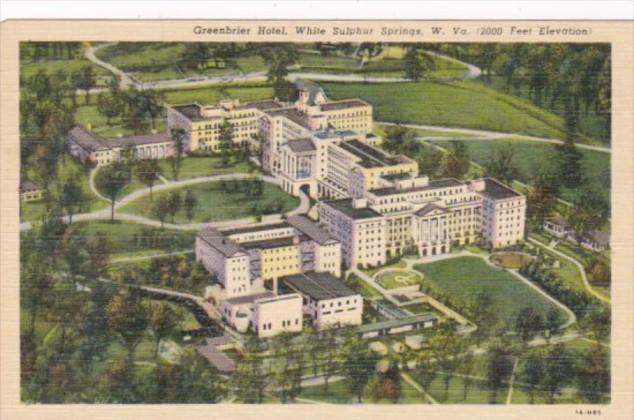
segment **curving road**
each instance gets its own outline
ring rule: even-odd
[[[95,53],[101,49],[116,44],[114,43],[106,43],[96,46],[92,46],[85,50],[85,58],[97,65],[102,67],[120,77],[120,85],[123,90],[132,86],[139,90],[150,89],[157,89],[155,90],[200,87],[239,82],[246,82],[253,81],[262,82],[267,80],[267,71],[245,73],[239,72],[225,74],[221,76],[201,76],[189,78],[159,80],[142,82],[115,66],[98,58]],[[353,73],[340,74],[293,71],[286,77],[290,82],[299,79],[305,79],[315,81],[322,81],[360,83],[388,83],[411,82],[411,80],[403,77],[376,77]],[[455,58],[429,51],[425,51],[430,55],[465,66],[467,70],[461,77],[448,79],[455,79],[466,80],[479,77],[482,72],[478,67]],[[89,91],[95,93],[105,90],[105,88],[94,88]]]
[[[254,217],[206,223],[175,224],[169,223],[164,223],[165,228],[184,230],[196,230],[206,227],[217,227],[217,228],[263,224],[282,219],[283,214],[273,214],[262,217],[262,222],[254,222]],[[250,179],[252,175],[241,173],[232,173],[212,176],[193,178],[155,186],[152,191],[157,192],[213,181],[237,179]],[[125,213],[119,213],[115,212],[115,220],[121,220],[130,221],[150,226],[161,227],[160,221],[138,215]],[[73,215],[73,221],[105,220],[110,219],[110,207],[91,212]],[[150,189],[146,187],[134,191],[115,202],[115,211],[133,201],[150,193]],[[306,213],[310,208],[310,199],[300,190],[300,205],[285,215],[293,215]],[[257,175],[256,177],[266,182],[279,185],[279,181],[272,177],[264,175]],[[31,230],[32,226],[31,222],[24,222],[19,225],[21,231]],[[106,201],[111,201],[99,194],[92,181],[90,186],[93,193]],[[67,222],[69,217],[65,216],[63,220]]]

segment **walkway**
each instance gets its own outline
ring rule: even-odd
[[[521,134],[463,128],[459,128],[444,126],[417,124],[399,124],[391,122],[380,121],[376,121],[377,124],[386,125],[400,125],[404,127],[415,129],[439,131],[450,133],[456,133],[456,137],[463,141],[492,141],[501,139],[505,139],[536,142],[552,144],[563,144],[563,140],[557,139],[540,137]],[[589,150],[606,153],[611,153],[611,148],[602,146],[598,146],[579,143],[575,143],[575,146],[581,149]],[[452,138],[428,136],[429,137],[416,137],[420,140],[448,140]]]
[[[185,230],[196,230],[206,227],[212,227],[221,228],[230,226],[235,227],[270,223],[282,219],[282,214],[263,215],[263,222],[255,222],[255,216],[247,218],[205,223],[174,224],[170,223],[164,223],[163,227],[172,229]],[[208,182],[236,179],[251,179],[252,175],[241,173],[226,174],[202,177],[170,182],[153,187],[153,193]],[[119,213],[115,211],[115,219],[134,222],[155,227],[161,227],[160,221],[135,214]],[[110,220],[110,207],[91,212],[74,215],[72,221]],[[120,208],[133,201],[149,194],[151,189],[145,187],[134,191],[115,202],[115,210]],[[300,203],[298,207],[284,214],[289,215],[305,214],[310,208],[310,199],[300,190]],[[109,202],[111,201],[100,195],[93,182],[95,170],[91,174],[90,188],[92,192],[100,198]],[[256,177],[262,180],[276,185],[280,184],[279,180],[265,175],[257,175]],[[20,225],[20,231],[32,230],[32,223],[23,221]],[[68,217],[64,216],[61,220],[68,221]]]
[[[603,302],[610,304],[611,303],[611,299],[593,289],[588,280],[587,275],[583,266],[580,262],[573,258],[557,250],[546,245],[539,241],[529,237],[528,241],[538,246],[548,250],[553,253],[573,263],[578,269],[581,275],[585,289],[592,295],[597,298]]]
[[[406,372],[401,372],[400,374],[401,378],[420,393],[424,395],[424,398],[432,404],[439,404],[437,400],[436,400],[417,382]]]

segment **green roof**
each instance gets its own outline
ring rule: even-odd
[[[352,198],[343,199],[321,202],[341,212],[354,219],[360,219],[382,217],[382,215],[376,211],[368,207],[356,208],[352,207]]]

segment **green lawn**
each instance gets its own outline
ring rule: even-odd
[[[415,304],[410,304],[402,307],[402,308],[412,312],[412,313],[417,314],[432,313],[436,313],[437,311],[430,305],[426,303],[413,303]]]
[[[350,393],[347,388],[345,381],[338,381],[329,384],[328,392],[325,391],[325,385],[320,385],[312,386],[303,388],[299,396],[301,398],[324,402],[334,404],[357,404],[357,399],[356,395]],[[426,404],[427,402],[419,392],[405,381],[401,379],[401,398],[398,403],[407,404]],[[384,400],[373,402],[366,394],[363,398],[363,404],[390,404],[391,402]]]
[[[381,274],[376,278],[376,282],[380,284],[383,288],[388,289],[400,288],[417,284],[418,281],[420,281],[420,276],[418,273],[408,270],[399,270],[397,271],[391,271]]]
[[[187,157],[182,160],[179,176],[179,180],[231,173],[256,173],[258,170],[253,167],[247,162],[236,162],[226,166],[222,164],[222,159],[219,157]],[[169,180],[174,179],[169,160],[160,160],[159,164],[162,176]]]
[[[503,147],[512,147],[515,153],[514,162],[519,172],[518,180],[525,183],[529,183],[538,175],[550,167],[556,164],[556,146],[551,144],[517,140],[503,139],[499,140],[467,140],[463,142],[467,147],[471,160],[482,165],[486,165],[496,150]],[[610,170],[610,154],[591,150],[579,149],[582,154],[582,166],[587,179],[593,189],[604,196],[609,204],[611,179]],[[561,198],[571,201],[577,190],[563,187],[560,193]],[[445,148],[448,144],[445,140],[435,140],[432,142]]]
[[[519,310],[526,306],[531,306],[544,317],[551,308],[555,308],[560,311],[563,319],[567,319],[567,315],[562,310],[533,289],[516,278],[505,270],[493,268],[480,258],[476,257],[459,257],[426,264],[415,265],[415,269],[426,275],[422,283],[437,293],[441,292],[450,297],[453,301],[462,306],[467,305],[477,292],[486,291],[491,295],[494,311],[500,319],[512,323]]]
[[[253,207],[257,205],[260,210],[277,204],[281,205],[281,214],[296,208],[299,204],[299,199],[288,194],[277,186],[269,183],[264,183],[264,191],[260,197],[247,197],[242,188],[238,191],[223,191],[219,181],[197,184],[189,187],[198,199],[198,205],[191,223],[211,222],[249,217],[257,214]],[[155,218],[152,214],[152,205],[148,194],[124,206],[120,211],[140,215],[151,218]],[[175,217],[175,223],[189,223],[182,209]],[[164,191],[154,194],[153,199],[155,201],[164,194],[169,194],[174,191],[184,194],[185,188],[176,190]]]
[[[35,63],[25,62],[20,62],[20,76],[27,79],[42,71],[48,75],[53,75],[57,73],[62,69],[70,79],[71,74],[79,70],[85,66],[90,66],[96,78],[96,86],[104,86],[111,77],[111,73],[103,67],[94,64],[83,57],[83,52],[81,57],[69,60],[46,60]]]
[[[151,81],[167,79],[181,79],[199,75],[216,76],[231,73],[242,72],[246,73],[266,70],[266,64],[262,58],[253,51],[246,51],[239,56],[235,58],[235,63],[229,66],[221,64],[217,67],[211,59],[206,68],[194,69],[184,67],[180,59],[186,47],[185,43],[167,43],[155,42],[139,44],[134,49],[130,49],[123,43],[112,45],[97,51],[99,58],[110,63],[131,74],[141,81]]]
[[[224,99],[232,98],[233,99],[238,99],[243,102],[254,101],[272,98],[274,95],[271,87],[260,84],[235,84],[224,86],[220,86],[171,90],[165,90],[165,102],[172,104],[180,104],[192,102],[198,102],[202,104],[212,104]]]
[[[101,233],[107,237],[111,246],[111,258],[116,258],[134,256],[140,251],[156,253],[179,251],[192,248],[194,241],[194,232],[167,230],[146,226],[131,222],[117,221],[112,222],[106,221],[91,221],[89,222],[74,222],[69,228],[69,235],[80,234],[85,237],[89,237]]]
[[[351,273],[345,281],[347,285],[351,287],[354,290],[358,291],[363,297],[367,299],[371,299],[378,298],[382,296],[380,292],[353,273]]]
[[[58,197],[61,193],[65,181],[72,178],[76,179],[81,186],[87,200],[85,207],[81,212],[89,212],[101,209],[108,206],[108,202],[100,199],[93,194],[89,185],[89,178],[90,168],[69,157],[58,162],[58,174],[56,180],[50,183],[49,190],[54,197]],[[45,208],[43,201],[37,201],[33,202],[20,202],[20,208],[21,214],[20,221],[38,221],[44,216]],[[27,169],[27,177],[30,173]]]
[[[563,137],[563,118],[539,108],[524,100],[498,92],[471,81],[425,82],[413,83],[377,84],[347,83],[321,83],[329,97],[336,99],[359,97],[373,104],[376,120],[393,122],[426,124],[520,133],[546,137],[559,138]]]

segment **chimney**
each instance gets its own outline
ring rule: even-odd
[[[352,207],[355,209],[366,208],[368,205],[367,198],[353,198],[352,201]]]

